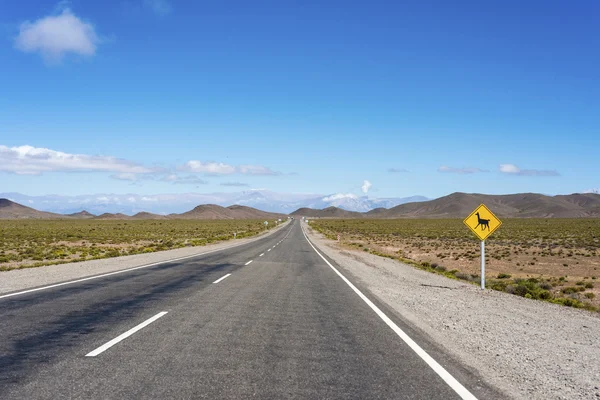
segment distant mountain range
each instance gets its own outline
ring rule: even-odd
[[[49,195],[43,196],[29,196],[17,193],[0,193],[0,197],[43,211],[64,214],[73,214],[85,210],[97,216],[106,213],[132,215],[142,212],[146,212],[162,215],[185,212],[200,204],[214,204],[222,206],[241,205],[255,208],[269,212],[288,214],[301,207],[321,209],[333,206],[351,211],[365,212],[380,207],[390,208],[403,203],[429,200],[421,196],[416,196],[405,198],[370,198],[366,196],[361,197],[351,194],[320,195],[316,194],[292,194],[278,193],[265,190],[250,190],[242,192],[226,193],[200,194],[196,193],[147,195],[129,194],[102,194],[75,196]]]
[[[317,209],[309,207],[301,207],[290,213],[291,216],[303,216],[311,218],[465,218],[481,203],[486,204],[498,217],[523,218],[600,218],[600,194],[591,193],[550,196],[532,193],[504,195],[494,195],[454,193],[434,200],[408,203],[388,208],[381,207],[365,212],[350,211],[334,206]],[[101,219],[165,219],[169,218],[192,219],[265,219],[286,218],[286,214],[268,212],[244,205],[233,205],[226,207],[214,204],[199,205],[187,212],[163,215],[142,211],[130,216],[123,213],[103,213],[97,216],[87,211],[81,211],[74,213],[62,214],[40,211],[0,197],[0,219],[14,218],[49,219],[57,218],[80,219],[96,218]]]
[[[275,213],[269,213],[249,207],[237,205],[227,207],[223,207],[212,204],[198,206],[191,210],[180,214],[171,214],[166,216],[144,212],[140,212],[132,216],[130,216],[120,213],[104,213],[97,216],[84,210],[78,213],[64,214],[60,214],[40,211],[14,202],[7,199],[0,199],[0,219],[139,219],[200,219],[198,220],[212,219],[285,219],[287,215]]]
[[[591,193],[550,196],[532,193],[528,193],[505,195],[493,195],[458,193],[454,193],[434,200],[399,205],[389,209],[383,208],[377,208],[365,213],[350,212],[333,207],[321,210],[307,209],[300,209],[292,213],[293,216],[300,216],[324,218],[466,218],[479,204],[484,203],[499,217],[510,218],[600,218],[600,194]]]

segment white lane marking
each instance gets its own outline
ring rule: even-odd
[[[472,394],[449,373],[411,338],[388,317],[342,274],[320,253],[310,241],[302,228],[302,233],[312,248],[333,270],[379,317],[407,344],[419,357],[423,359],[432,370],[436,373],[464,400],[477,400],[477,398]]]
[[[86,357],[94,357],[100,354],[121,341],[155,321],[168,313],[169,312],[161,312],[156,315],[148,319],[147,320],[131,329],[115,338],[94,350],[86,355]]]
[[[38,288],[30,289],[10,294],[0,295],[0,299],[6,298],[29,293],[53,288],[96,279],[141,269],[163,264],[201,256],[204,255],[213,253],[248,244],[248,243],[242,243],[206,252],[193,255],[176,258],[158,262],[121,270],[103,274],[60,283],[46,286]]]
[[[270,252],[271,250],[272,249],[268,249],[267,252]]]
[[[263,253],[259,255],[261,257],[265,254]]]
[[[213,284],[216,284],[220,282],[225,279],[231,275],[231,273],[227,274],[224,276],[213,282]]]
[[[252,260],[251,260],[246,263],[244,264],[247,265],[248,265],[254,261]]]

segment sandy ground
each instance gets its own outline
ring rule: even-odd
[[[337,263],[359,283],[411,325],[423,331],[437,343],[445,348],[465,365],[478,371],[486,381],[511,397],[519,399],[600,399],[600,319],[597,314],[490,290],[481,290],[476,286],[426,272],[393,260],[358,251],[339,249],[337,244],[308,228],[310,238],[316,246]]]
[[[254,237],[225,241],[204,246],[182,248],[158,252],[119,257],[85,261],[80,262],[13,270],[0,272],[0,293],[7,293],[36,287],[49,285],[57,283],[121,270],[149,264],[171,260],[176,258],[197,255],[207,252],[221,249],[254,241],[261,237],[268,235],[288,225],[284,223],[275,228]]]

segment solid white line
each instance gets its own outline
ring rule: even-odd
[[[254,261],[252,260],[251,260],[246,263],[244,264],[247,265],[248,265]]]
[[[231,273],[227,274],[224,276],[213,282],[213,284],[216,284],[220,282],[225,279],[231,275]]]
[[[46,286],[38,288],[30,289],[10,294],[0,295],[0,299],[6,298],[29,293],[53,288],[96,279],[141,269],[163,264],[201,256],[204,255],[226,250],[232,248],[244,245],[249,243],[241,243],[230,246],[193,255],[176,258],[158,262],[121,270],[94,276],[79,279]]]
[[[166,312],[161,312],[147,320],[117,337],[87,354],[86,353],[86,357],[94,357],[100,354],[121,341],[155,321],[168,313]]]
[[[261,257],[265,254],[263,253],[259,255]]]
[[[355,293],[400,337],[414,352],[428,364],[430,368],[440,376],[462,399],[469,400],[477,400],[477,398],[472,394],[426,352],[373,303],[357,288],[330,263],[315,247],[308,238],[302,228],[302,233],[312,248]]]

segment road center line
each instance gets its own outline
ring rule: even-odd
[[[265,254],[263,253],[259,255],[261,257]]]
[[[246,263],[244,264],[247,265],[248,265],[254,261],[252,260],[251,260]]]
[[[270,252],[271,250],[272,249],[268,249],[267,252]]]
[[[431,369],[436,373],[464,400],[477,400],[477,398],[472,394],[449,373],[411,338],[386,315],[342,274],[322,255],[310,241],[305,233],[303,228],[301,228],[304,236],[307,241],[313,249],[326,263],[379,317],[407,344],[420,358],[424,360]]]
[[[225,279],[231,275],[231,273],[227,274],[224,276],[213,282],[213,284],[216,284],[220,282]]]
[[[169,312],[161,312],[156,315],[148,319],[142,323],[115,338],[94,350],[86,355],[86,357],[94,357],[100,354],[121,341],[155,321],[168,313]]]

